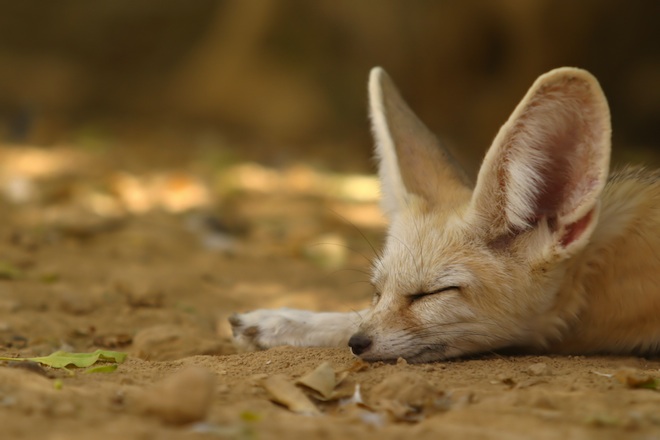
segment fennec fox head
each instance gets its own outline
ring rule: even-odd
[[[608,173],[610,152],[610,120],[607,102],[596,79],[583,69],[559,68],[539,77],[497,135],[482,164],[476,183],[472,185],[431,133],[405,103],[387,74],[380,67],[371,71],[369,84],[370,104],[382,192],[382,206],[391,223],[384,250],[374,264],[372,281],[376,291],[371,310],[349,343],[354,353],[367,360],[404,359],[421,362],[492,350],[507,346],[542,346],[558,336],[566,317],[559,312],[563,299],[560,288],[570,266],[585,247],[598,220],[599,200]]]

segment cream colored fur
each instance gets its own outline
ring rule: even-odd
[[[660,175],[630,168],[609,176],[610,120],[608,104],[596,79],[586,71],[568,67],[554,70],[538,78],[496,137],[485,158],[473,188],[438,141],[408,107],[385,72],[378,67],[371,72],[369,84],[371,113],[383,195],[383,208],[391,222],[384,250],[373,266],[374,300],[371,309],[351,314],[318,314],[287,309],[257,311],[231,317],[236,343],[247,349],[261,349],[279,345],[350,345],[354,352],[366,360],[406,359],[417,363],[512,347],[534,352],[571,353],[660,353]]]

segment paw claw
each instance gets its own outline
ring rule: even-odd
[[[251,326],[244,329],[242,334],[246,337],[253,338],[257,337],[259,334],[259,328],[256,326]]]
[[[242,325],[242,322],[239,314],[235,313],[234,313],[230,316],[229,316],[228,320],[232,327],[232,328],[239,327]]]
[[[233,341],[235,346],[241,351],[249,351],[262,350],[266,348],[260,341],[260,337],[261,333],[259,325],[259,321],[253,312],[252,313],[240,314],[235,313],[230,316],[228,320],[232,328]]]

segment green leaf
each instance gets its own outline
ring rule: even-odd
[[[655,390],[660,390],[660,380],[652,378],[647,381],[639,384],[638,386],[639,388],[643,388]]]
[[[116,364],[105,364],[107,365],[102,365],[89,368],[83,372],[86,374],[97,373],[109,373],[113,372],[117,369],[118,365]]]
[[[60,280],[61,277],[59,273],[49,272],[48,273],[44,273],[39,276],[39,281],[40,281],[45,284],[51,284],[56,282]]]
[[[104,350],[97,350],[92,353],[71,353],[62,351],[58,351],[44,357],[22,358],[12,358],[0,357],[0,360],[11,361],[32,361],[55,368],[65,368],[69,366],[73,366],[83,368],[91,366],[100,361],[107,361],[119,363],[123,363],[127,357],[126,353]]]
[[[255,422],[260,420],[261,416],[257,413],[250,411],[245,411],[240,414],[240,419],[245,422]]]
[[[11,263],[6,261],[0,261],[0,279],[11,280],[17,279],[22,277],[23,273],[21,270]]]

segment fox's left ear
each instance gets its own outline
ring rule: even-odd
[[[511,237],[544,224],[551,234],[552,246],[559,254],[569,255],[580,249],[586,244],[597,221],[600,195],[605,185],[609,169],[611,129],[609,109],[604,95],[596,79],[588,72],[574,68],[559,68],[539,77],[497,135],[485,159],[479,174],[471,203],[477,221],[485,228],[492,239]]]
[[[405,210],[416,199],[424,200],[428,206],[441,206],[447,209],[454,204],[463,202],[470,197],[470,184],[464,173],[432,133],[408,106],[392,81],[382,68],[375,67],[371,72],[369,82],[369,97],[376,156],[379,161],[379,174],[382,191],[382,206],[386,215],[391,217]]]

